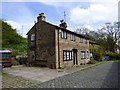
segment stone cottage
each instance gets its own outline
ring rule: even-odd
[[[37,21],[35,24],[30,30],[27,34],[28,36],[28,59],[31,65],[44,66],[46,66],[52,68],[63,68],[79,65],[82,63],[87,63],[90,59],[90,57],[89,52],[90,54],[89,47],[89,38],[88,38],[84,35],[78,34],[67,29],[67,25],[62,19],[61,22],[60,26],[54,25],[50,23],[45,21],[46,17],[45,18],[44,13],[42,13],[37,17]]]

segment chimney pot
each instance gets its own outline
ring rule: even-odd
[[[37,21],[40,22],[41,21],[45,21],[46,17],[45,18],[44,13],[40,13],[38,17],[37,16]]]
[[[65,28],[66,29],[67,28],[67,24],[68,23],[64,22],[64,20],[60,20],[61,24],[59,25],[61,28]]]

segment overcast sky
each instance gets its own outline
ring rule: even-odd
[[[23,34],[25,38],[26,36],[26,34],[29,30],[34,24],[34,20],[35,22],[38,15],[38,14],[42,12],[45,13],[46,19],[46,21],[50,22],[56,25],[59,25],[60,23],[59,21],[64,18],[63,13],[65,10],[66,12],[66,21],[68,25],[68,29],[73,30],[75,30],[75,27],[82,26],[80,25],[84,25],[87,27],[92,30],[99,28],[105,24],[103,23],[109,22],[113,22],[118,20],[118,1],[120,0],[76,0],[78,1],[72,0],[2,0],[2,13],[0,17],[0,18],[5,19],[5,21],[9,23],[12,27],[17,29],[17,32],[21,34],[22,32],[22,25],[23,27]]]

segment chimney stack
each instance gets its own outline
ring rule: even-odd
[[[45,18],[44,13],[40,13],[38,17],[37,18],[37,22],[44,21],[45,21],[46,17]]]
[[[64,22],[64,20],[60,20],[61,24],[59,26],[62,28],[66,29],[67,28],[67,24],[68,23]]]

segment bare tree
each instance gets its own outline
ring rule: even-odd
[[[86,27],[84,26],[79,26],[75,28],[75,32],[79,34],[88,34],[90,30]]]
[[[104,36],[104,39],[106,39],[108,44],[109,51],[111,52],[115,52],[117,42],[120,38],[120,29],[118,27],[118,23],[116,22],[112,23],[105,23],[105,24],[102,29],[101,27],[101,30],[105,33],[107,34]]]

